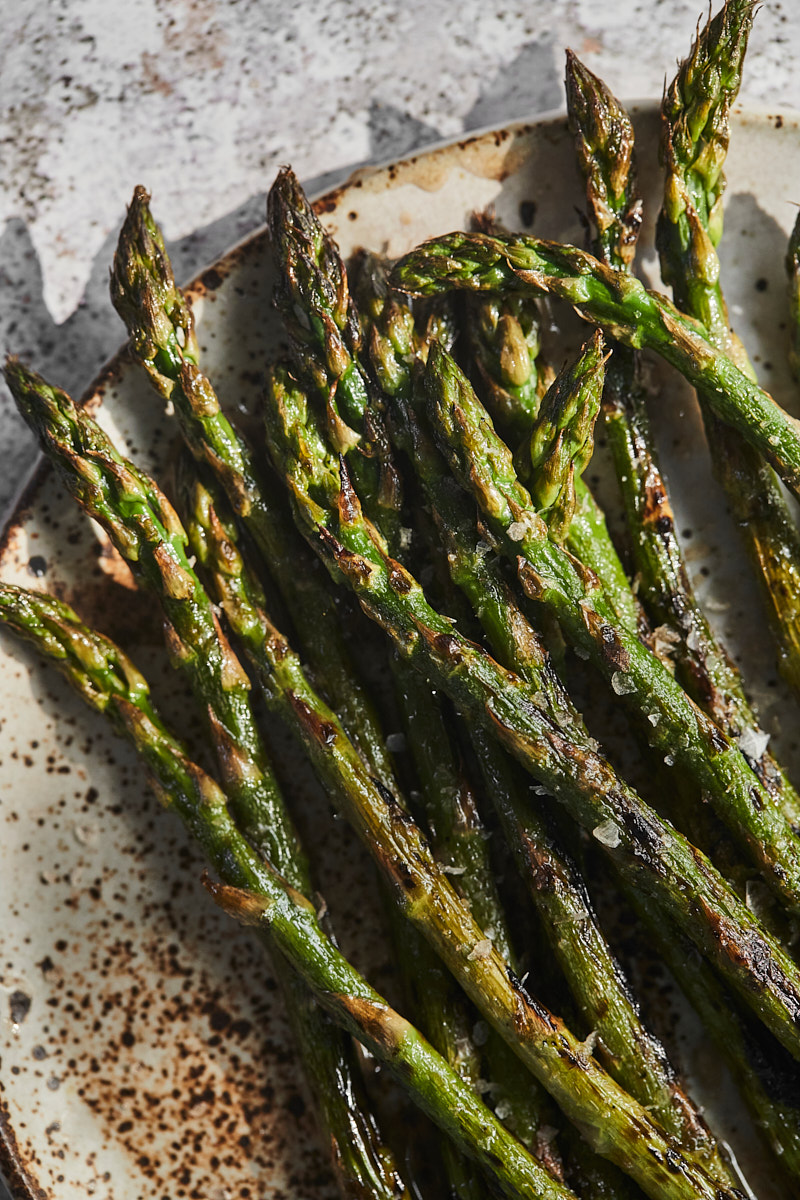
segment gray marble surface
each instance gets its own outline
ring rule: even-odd
[[[658,96],[677,58],[685,53],[702,7],[698,0],[532,0],[508,6],[495,0],[377,0],[369,6],[347,0],[126,0],[21,0],[5,7],[0,66],[0,139],[3,167],[0,191],[0,349],[20,354],[55,382],[79,394],[122,339],[122,328],[107,299],[107,275],[115,238],[134,185],[142,181],[150,190],[180,276],[188,276],[262,221],[265,192],[279,165],[288,161],[312,190],[345,177],[356,164],[399,156],[439,139],[562,106],[563,49],[569,45],[623,97]],[[744,103],[800,108],[800,75],[793,68],[800,45],[800,15],[792,0],[766,0],[757,18],[742,95]],[[0,519],[31,466],[35,449],[4,388],[0,389]]]
[[[375,0],[369,5],[347,0],[96,0],[19,0],[4,6],[4,37],[0,52],[0,350],[18,353],[54,381],[78,395],[122,340],[122,328],[108,301],[107,275],[117,233],[135,183],[149,187],[179,275],[187,277],[263,221],[265,191],[280,164],[289,161],[311,190],[337,182],[359,164],[405,155],[427,143],[562,106],[563,50],[568,44],[623,97],[657,97],[678,58],[685,54],[702,7],[700,0],[537,0],[507,6],[495,0]],[[742,95],[745,105],[800,109],[800,5],[765,0],[757,18]],[[36,457],[32,440],[0,386],[0,521]]]

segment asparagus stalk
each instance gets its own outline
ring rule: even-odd
[[[467,330],[473,332],[470,338],[471,358],[477,369],[479,391],[502,436],[513,446],[531,435],[544,396],[554,379],[553,372],[542,364],[537,337],[528,332],[536,330],[536,303],[532,296],[517,294],[504,295],[478,294],[466,296]],[[567,548],[610,584],[616,599],[619,620],[644,633],[644,615],[630,589],[628,579],[608,532],[604,516],[578,471],[573,477],[575,498],[572,516],[564,534]],[[492,233],[491,224],[482,222],[483,231]]]
[[[302,352],[301,368],[325,398],[329,433],[339,445],[336,423],[331,422],[331,397],[344,381],[344,402],[350,429],[361,441],[347,440],[341,452],[349,454],[364,495],[397,552],[402,552],[402,541],[394,510],[383,506],[375,472],[366,471],[359,452],[380,432],[381,479],[390,468],[394,495],[399,497],[400,481],[386,436],[382,408],[356,356],[367,318],[349,298],[347,274],[334,243],[326,234],[291,171],[280,172],[269,196],[270,227],[279,277],[276,299]],[[460,873],[459,881],[480,926],[497,938],[499,952],[508,958],[508,940],[504,932],[504,921],[480,828],[468,828],[478,818],[474,806],[466,823],[462,801],[468,799],[451,773],[443,788],[433,786],[431,764],[422,729],[444,731],[439,702],[426,687],[417,687],[398,658],[392,657],[391,668],[400,697],[412,687],[415,701],[405,706],[412,748],[423,771],[423,793],[437,853]],[[490,1072],[504,1080],[512,1127],[531,1137],[538,1123],[536,1106],[530,1107],[529,1086],[506,1051],[492,1038],[486,1052]],[[449,773],[443,760],[447,735],[438,749],[437,771],[441,778]],[[434,314],[434,326],[439,333],[446,333],[445,322]],[[370,265],[368,260],[359,264],[358,277],[363,279]],[[299,313],[306,314],[297,334]]]
[[[546,801],[520,795],[518,783],[504,753],[480,727],[470,732],[487,786],[522,875],[526,881],[552,947],[589,1027],[598,1033],[597,1053],[608,1070],[634,1095],[655,1113],[665,1128],[691,1145],[705,1145],[710,1156],[716,1153],[714,1140],[689,1098],[679,1086],[662,1048],[642,1023],[622,973],[598,925],[585,886],[555,834]],[[542,643],[485,555],[475,545],[474,523],[464,497],[455,492],[444,462],[423,431],[410,405],[404,405],[398,427],[402,428],[426,496],[443,536],[451,576],[477,611],[499,660],[540,692],[569,725],[581,730],[582,720],[552,672]]]
[[[630,891],[629,898],[652,938],[660,956],[697,1012],[717,1051],[726,1062],[756,1125],[773,1154],[775,1167],[782,1177],[795,1186],[800,1177],[800,1097],[796,1068],[786,1061],[778,1044],[736,1002],[735,998],[724,988],[706,962],[699,957],[691,944],[673,927],[665,924],[658,913],[641,894]]]
[[[178,486],[189,543],[199,563],[210,577],[211,590],[258,672],[268,671],[271,658],[260,642],[282,637],[269,624],[265,615],[265,597],[257,579],[245,564],[238,549],[236,529],[213,482],[200,480],[195,471],[181,458],[178,470]],[[427,1037],[452,1068],[473,1087],[481,1075],[479,1054],[470,1039],[471,1022],[463,1003],[432,950],[406,926],[392,896],[388,896],[389,914],[397,957],[420,1024]],[[454,1192],[464,1200],[475,1200],[483,1194],[483,1183],[454,1147],[442,1147],[445,1169]],[[268,700],[304,739],[281,700],[287,698],[273,684],[266,691]],[[384,777],[380,786],[393,786],[393,779]]]
[[[756,376],[742,345],[729,326],[727,310],[719,280],[720,266],[715,248],[721,237],[725,178],[723,169],[729,138],[729,113],[740,86],[742,65],[755,9],[754,0],[726,0],[720,12],[706,24],[666,93],[662,109],[662,157],[666,170],[664,202],[659,216],[656,239],[664,282],[672,285],[674,301],[682,311],[702,321],[712,344],[727,353],[754,381]],[[780,670],[796,690],[800,690],[800,536],[774,472],[739,434],[723,425],[713,412],[713,398],[703,389],[698,390],[713,468],[722,486],[760,584],[772,634],[777,643]]]
[[[651,746],[704,788],[713,807],[766,878],[792,910],[800,905],[800,839],[740,750],[687,696],[661,661],[628,630],[616,622],[615,610],[599,579],[551,542],[529,495],[516,476],[510,452],[492,428],[490,418],[453,360],[434,347],[429,355],[425,378],[429,409],[441,447],[463,485],[471,490],[498,539],[502,552],[518,565],[520,581],[529,594],[555,613],[566,639],[588,655],[638,720]]]
[[[668,1131],[691,1142],[702,1140],[702,1122],[676,1084],[663,1051],[641,1023],[636,1006],[595,917],[585,889],[572,863],[556,843],[542,807],[524,803],[500,751],[478,730],[470,731],[490,795],[554,950],[589,1027],[598,1033],[600,1054],[609,1071],[638,1099],[649,1106]],[[382,292],[377,274],[375,288],[384,303],[372,305],[372,364],[378,378],[392,390],[398,418],[391,423],[391,433],[412,459],[428,505],[442,531],[451,576],[479,613],[494,649],[505,664],[548,695],[554,708],[570,720],[580,723],[567,698],[550,676],[545,650],[483,552],[475,549],[477,537],[468,500],[454,491],[446,464],[423,430],[415,407],[410,365],[413,355],[410,322],[402,320],[403,302]],[[588,375],[594,375],[598,354],[588,362]]]
[[[87,704],[109,717],[119,732],[131,741],[148,768],[160,799],[179,815],[224,883],[208,885],[214,898],[246,924],[256,925],[305,981],[305,986],[341,1027],[351,1033],[394,1073],[413,1099],[461,1149],[485,1169],[509,1197],[525,1196],[533,1200],[575,1200],[567,1187],[555,1181],[503,1126],[422,1037],[352,967],[323,932],[312,905],[248,844],[232,822],[223,793],[213,780],[187,758],[184,748],[167,730],[150,703],[148,685],[130,661],[114,644],[80,623],[70,608],[48,597],[0,583],[0,619],[15,632],[33,642],[39,652],[56,663]],[[408,1195],[391,1169],[378,1160],[376,1167],[386,1180],[352,1182],[345,1195]],[[341,1094],[331,1096],[345,1108],[350,1095],[344,1086]],[[350,1121],[370,1120],[357,1108],[349,1113]]]
[[[736,739],[744,736],[753,749],[763,740],[739,672],[714,633],[697,600],[689,578],[651,432],[636,352],[617,346],[607,367],[603,407],[604,421],[623,498],[634,562],[640,581],[640,593],[657,623],[668,625],[680,636],[673,649],[679,678],[694,699],[726,734]],[[596,253],[608,265],[629,271],[632,265],[639,222],[634,164],[633,127],[626,112],[604,84],[572,54],[567,55],[568,110],[586,186],[590,214],[596,229]],[[754,768],[794,823],[800,822],[800,798],[766,747],[761,754],[750,753]]]
[[[392,459],[381,408],[358,359],[362,327],[357,308],[350,298],[347,273],[334,242],[325,232],[291,170],[281,171],[268,196],[269,225],[279,279],[275,302],[284,315],[294,344],[296,362],[315,388],[325,397],[328,430],[343,453],[349,453],[364,496],[398,551],[403,542],[395,512],[399,504],[400,480]],[[422,787],[428,798],[428,816],[434,827],[436,851],[445,859],[457,849],[456,861],[450,863],[465,874],[459,881],[471,902],[480,927],[499,931],[503,920],[481,830],[455,829],[464,815],[458,803],[458,790],[433,795],[433,789]],[[537,1123],[536,1111],[531,1109],[519,1071],[493,1039],[488,1057],[500,1058],[509,1093],[516,1095],[513,1110],[517,1127],[531,1135]],[[416,689],[416,709],[409,732],[423,759],[426,753],[418,738],[421,726],[442,725],[438,701],[427,689]],[[390,663],[399,694],[409,687],[407,673],[394,657]],[[342,438],[338,396],[348,423],[348,437]],[[438,1015],[447,1022],[453,1015],[452,1006],[443,1006]],[[365,447],[368,455],[379,459],[380,467],[362,457]]]
[[[565,542],[577,508],[576,483],[591,458],[594,447],[594,425],[599,412],[605,372],[604,344],[599,330],[584,349],[576,362],[567,366],[554,381],[542,401],[540,412],[532,423],[518,456],[520,476],[527,483],[538,513],[546,523],[551,540],[559,544]]]
[[[343,636],[330,582],[315,569],[315,563],[269,486],[248,445],[223,412],[210,380],[202,371],[191,306],[175,282],[161,232],[153,218],[146,189],[137,186],[119,238],[111,279],[111,298],[129,333],[132,352],[147,372],[156,391],[173,406],[185,441],[197,461],[209,464],[235,512],[257,545],[285,602],[315,675],[366,759],[380,776],[390,778],[392,769],[374,708],[358,681]]]
[[[518,972],[506,920],[491,870],[486,829],[479,814],[476,798],[451,739],[443,711],[424,678],[400,658],[394,669],[394,680],[409,745],[422,791],[423,804],[433,849],[446,872],[452,875],[467,901],[476,920],[502,956]],[[489,1032],[485,1048],[486,1072],[492,1085],[497,1107],[505,1123],[527,1147],[538,1152],[542,1125],[555,1129],[547,1101],[535,1086],[528,1072],[493,1030]],[[552,1172],[561,1170],[558,1148],[552,1141],[547,1143],[547,1162]]]
[[[198,701],[207,712],[218,761],[228,787],[233,815],[248,841],[271,861],[291,886],[310,895],[312,890],[307,861],[277,784],[249,704],[249,680],[227,641],[208,597],[187,560],[184,531],[171,505],[152,480],[119,454],[101,429],[86,413],[75,408],[68,396],[13,360],[8,363],[6,377],[23,414],[35,430],[73,495],[88,514],[100,521],[141,581],[158,594],[164,611],[167,642],[173,661],[185,671]],[[318,1084],[324,1125],[347,1190],[351,1178],[369,1177],[371,1158],[378,1162],[385,1152],[369,1146],[370,1117],[346,1116],[334,1098],[338,1090],[364,1100],[355,1072],[357,1065],[341,1042],[310,1009],[304,991],[291,976],[286,981],[288,1008],[299,1012],[297,1032],[305,1064]]]
[[[230,621],[247,648],[269,701],[302,737],[317,772],[375,858],[408,918],[427,938],[478,1007],[599,1151],[627,1171],[649,1194],[670,1197],[681,1194],[717,1196],[719,1188],[696,1159],[662,1134],[649,1115],[608,1077],[561,1022],[532,1001],[434,859],[418,828],[387,789],[371,778],[335,716],[312,690],[294,653],[257,604],[235,548],[225,537],[215,537],[213,567]],[[680,1179],[666,1166],[666,1154],[677,1154],[682,1164]],[[642,1138],[658,1152],[642,1156],[637,1148]]]
[[[410,749],[421,788],[421,796],[432,844],[445,870],[452,874],[468,901],[476,919],[505,959],[512,961],[510,937],[491,869],[486,830],[478,811],[476,798],[468,780],[462,763],[458,761],[441,707],[428,704],[432,694],[425,680],[402,659],[395,677],[395,687]]]
[[[155,482],[117,451],[103,429],[83,410],[79,410],[66,393],[50,385],[16,359],[8,359],[5,376],[20,411],[82,510],[101,524],[138,579],[158,596],[164,613],[166,642],[173,663],[182,669],[208,720],[217,758],[237,822],[254,845],[266,853],[293,886],[305,891],[310,889],[308,866],[275,778],[249,702],[250,681],[227,640],[210,601],[186,557],[186,535],[172,506]]]
[[[698,322],[681,314],[664,296],[648,290],[634,277],[609,267],[575,247],[531,237],[491,237],[480,234],[454,233],[430,240],[399,261],[391,279],[399,289],[418,295],[434,295],[456,288],[472,291],[548,293],[566,300],[586,319],[601,326],[608,336],[634,348],[649,347],[681,371],[693,386],[706,392],[718,416],[740,432],[771,463],[790,489],[800,496],[800,427],[776,402],[743,373],[731,358],[713,345]]]
[[[424,939],[411,930],[398,914],[398,936],[395,942],[395,951],[404,976],[405,989],[410,998],[410,1014],[420,1030],[449,1066],[477,1095],[483,1085],[480,1054],[472,1039],[474,1019],[459,987]],[[438,1147],[450,1195],[457,1200],[488,1200],[492,1194],[484,1177],[451,1140],[445,1138]]]
[[[540,322],[537,304],[530,296],[517,295],[506,297],[490,295],[466,296],[465,325],[471,360],[475,367],[487,405],[496,423],[518,441],[528,433],[531,421],[538,415],[541,401],[552,380],[552,372],[543,364],[540,340]]]
[[[391,531],[393,540],[399,538],[400,481],[395,469],[380,407],[370,402],[369,383],[359,361],[360,324],[350,296],[347,274],[336,244],[323,228],[292,171],[288,168],[281,169],[268,194],[267,219],[278,278],[275,301],[290,334],[296,368],[326,399],[328,431],[339,452],[360,451],[350,461],[369,512]]]
[[[800,1054],[800,979],[796,968],[706,860],[619,779],[591,745],[583,746],[579,731],[562,728],[543,707],[540,693],[503,669],[479,647],[463,639],[449,621],[431,608],[414,578],[388,555],[380,535],[363,515],[342,460],[338,464],[308,409],[301,390],[285,379],[273,378],[266,408],[268,443],[276,465],[284,472],[300,524],[336,576],[353,590],[365,611],[387,631],[401,651],[472,720],[492,731],[589,831],[601,830],[608,855],[632,884],[646,890],[711,960],[796,1057]]]

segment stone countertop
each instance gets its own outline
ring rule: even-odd
[[[4,43],[0,51],[0,134],[3,150],[0,226],[0,349],[18,353],[52,380],[78,395],[122,340],[122,327],[107,298],[107,276],[117,233],[135,183],[148,186],[180,278],[189,276],[263,221],[265,193],[279,165],[290,161],[311,192],[341,181],[357,165],[406,155],[431,142],[562,106],[563,49],[569,45],[623,97],[658,97],[677,60],[685,54],[703,5],[697,0],[535,0],[507,6],[492,0],[383,0],[365,6],[353,0],[126,0],[21,0],[4,13]],[[765,0],[756,19],[741,98],[745,104],[800,109],[800,74],[793,69],[800,49],[800,17],[791,0]],[[0,391],[0,438],[4,452],[0,483],[0,522],[35,459],[34,445],[3,387]]]
[[[265,192],[280,164],[290,162],[311,191],[340,181],[358,164],[403,156],[430,142],[562,106],[563,50],[568,44],[623,97],[658,96],[677,59],[686,53],[702,6],[698,0],[533,0],[509,7],[494,0],[462,0],[459,10],[447,0],[377,0],[367,7],[354,0],[297,0],[293,6],[271,0],[78,0],[21,1],[6,13],[0,94],[4,170],[0,199],[0,350],[18,353],[53,381],[78,395],[122,340],[122,328],[107,298],[107,276],[116,236],[135,183],[148,186],[180,277],[188,277],[263,220]],[[800,46],[800,18],[789,1],[766,0],[756,20],[742,94],[744,103],[800,109],[800,75],[792,69]],[[0,519],[30,468],[36,452],[2,384],[0,422],[4,467],[0,475]]]

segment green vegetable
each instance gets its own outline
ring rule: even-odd
[[[662,158],[666,168],[664,201],[658,220],[656,239],[664,282],[672,286],[674,301],[682,311],[702,322],[712,344],[726,353],[754,381],[755,372],[739,339],[732,332],[720,283],[720,264],[716,251],[722,232],[725,159],[728,145],[730,109],[738,93],[744,56],[755,9],[754,0],[727,0],[718,14],[705,25],[665,95],[662,113]],[[795,689],[800,691],[800,536],[774,472],[738,431],[730,430],[715,414],[714,394],[698,388],[711,459],[760,585],[771,631],[777,644],[779,668]]]
[[[575,741],[542,706],[542,696],[502,668],[429,606],[418,583],[386,553],[381,536],[363,515],[342,460],[338,464],[309,412],[303,391],[285,378],[273,378],[267,406],[267,433],[273,460],[283,471],[301,524],[336,576],[353,590],[366,612],[390,634],[401,652],[454,700],[469,719],[487,726],[589,831],[607,829],[606,850],[631,882],[653,895],[712,960],[793,1053],[800,1054],[796,1015],[800,1010],[800,982],[796,968],[700,853],[656,816],[592,748]],[[770,959],[769,979],[764,980],[758,964]]]
[[[416,1102],[460,1148],[493,1177],[506,1196],[545,1200],[575,1200],[565,1185],[556,1182],[501,1124],[422,1037],[352,967],[322,931],[313,906],[246,842],[232,822],[223,793],[214,781],[188,759],[182,746],[171,736],[150,703],[148,685],[130,661],[113,643],[81,624],[70,608],[51,598],[0,583],[0,620],[55,662],[88,705],[108,716],[120,733],[127,737],[145,762],[161,800],[178,814],[224,882],[206,884],[216,900],[241,922],[256,926],[304,980],[303,995],[309,990],[339,1025],[361,1041],[379,1061],[387,1065]],[[408,1196],[389,1160],[376,1158],[369,1176],[344,1179],[344,1195]],[[345,1077],[329,1096],[354,1134],[367,1135],[367,1149],[375,1135],[364,1109],[347,1105],[357,1097],[349,1092]],[[318,1008],[302,1004],[317,1024],[326,1024]]]
[[[715,635],[694,593],[675,527],[672,510],[651,431],[636,351],[616,346],[607,368],[603,407],[604,421],[625,508],[632,556],[640,583],[639,591],[656,623],[673,632],[672,652],[681,684],[724,732],[735,739],[743,736],[753,748],[763,739],[739,671]],[[568,107],[579,158],[585,176],[590,213],[597,231],[597,252],[608,265],[629,270],[633,260],[638,220],[629,217],[638,211],[634,169],[633,130],[629,117],[605,85],[571,54],[567,64]],[[748,758],[765,786],[775,795],[790,821],[800,822],[800,798],[766,747],[760,754],[750,753]]]

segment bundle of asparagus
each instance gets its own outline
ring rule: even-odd
[[[146,681],[124,652],[54,597],[0,583],[0,621],[58,666],[82,698],[133,744],[165,805],[177,812],[219,879],[206,883],[217,904],[264,939],[283,989],[342,1195],[392,1198],[417,1191],[399,1130],[382,1127],[372,1109],[353,1038],[386,1066],[442,1134],[442,1166],[450,1194],[470,1200],[499,1189],[509,1196],[734,1200],[754,1193],[708,1123],[643,1013],[596,905],[599,887],[649,928],[664,961],[726,1060],[789,1196],[800,1180],[800,973],[792,952],[800,898],[800,799],[760,733],[746,685],[693,593],[650,429],[639,349],[655,349],[697,388],[715,464],[756,563],[785,674],[797,685],[800,540],[777,477],[800,496],[800,439],[795,422],[762,390],[727,320],[717,261],[728,125],[753,14],[753,0],[729,0],[702,30],[663,101],[664,201],[657,234],[664,278],[678,304],[644,288],[631,272],[641,218],[631,120],[606,86],[569,53],[567,107],[587,191],[594,252],[503,232],[484,215],[479,233],[456,233],[421,246],[393,267],[364,252],[349,272],[290,169],[282,170],[269,195],[268,221],[288,356],[268,369],[263,441],[250,442],[225,413],[202,363],[191,306],[177,285],[144,188],[136,188],[114,259],[111,297],[130,334],[131,352],[171,410],[186,449],[174,479],[179,515],[157,483],[123,454],[88,413],[14,358],[5,369],[16,402],[69,491],[162,606],[167,650],[207,721],[220,782],[199,767],[153,706]],[[319,780],[377,864],[411,1022],[390,1005],[345,958],[316,909],[309,860],[270,761],[253,702],[255,695],[299,740]],[[662,785],[657,811],[601,752],[566,683],[567,646],[609,684]],[[399,770],[335,602],[336,585],[382,630],[409,753]],[[585,479],[598,419],[606,429],[630,535],[629,573]],[[544,359],[537,295],[563,298],[598,329],[557,375]],[[500,885],[488,831],[499,829],[532,907]],[[767,925],[755,915],[741,891],[757,875],[773,893]],[[794,235],[787,260],[796,317],[800,257]],[[587,841],[602,849],[613,881],[585,853]],[[537,922],[520,954],[520,919]],[[543,1001],[552,994],[566,1010],[561,1019]],[[278,629],[276,603],[292,627]]]

